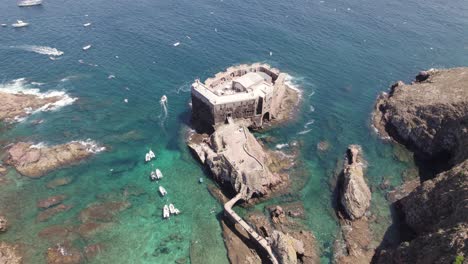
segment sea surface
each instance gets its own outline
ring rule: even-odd
[[[104,250],[88,263],[172,263],[176,260],[197,263],[229,263],[218,220],[223,208],[206,188],[214,184],[190,154],[183,142],[189,116],[190,85],[195,78],[205,79],[233,64],[264,62],[290,74],[294,85],[302,91],[300,110],[294,120],[287,124],[256,135],[267,138],[271,148],[295,141],[299,142],[300,152],[292,178],[294,183],[289,193],[251,208],[239,209],[242,213],[263,209],[264,205],[302,200],[308,217],[304,222],[318,238],[322,263],[330,263],[338,227],[332,204],[330,181],[349,144],[362,144],[367,164],[367,179],[373,190],[372,212],[379,220],[373,229],[381,237],[391,223],[390,209],[379,186],[385,176],[394,187],[401,182],[403,173],[413,166],[410,158],[397,158],[396,154],[405,152],[378,139],[368,122],[376,96],[398,80],[410,82],[417,72],[425,69],[464,66],[468,63],[468,2],[464,0],[440,1],[395,0],[391,1],[349,0],[304,1],[188,0],[65,0],[61,1],[45,0],[42,6],[19,9],[13,0],[0,2],[0,22],[9,26],[0,28],[0,89],[38,89],[43,93],[54,91],[64,92],[71,98],[55,111],[39,112],[12,126],[1,126],[0,142],[4,146],[9,142],[27,140],[48,145],[89,139],[106,146],[106,150],[77,165],[57,170],[39,179],[22,177],[13,171],[8,174],[11,184],[0,187],[0,212],[7,214],[11,224],[9,231],[0,235],[0,240],[22,244],[26,250],[25,263],[45,263],[45,251],[55,243],[38,236],[38,232],[52,225],[78,226],[78,213],[91,204],[109,200],[127,200],[132,206],[118,214],[104,230],[86,238],[77,238],[72,242],[78,248],[101,242]],[[36,222],[38,199],[63,193],[71,197],[63,203],[73,205],[72,209],[45,222]],[[169,192],[164,199],[157,194],[158,183],[151,183],[148,178],[151,167],[160,169],[165,176],[160,182]],[[161,219],[161,208],[170,201],[183,212],[169,220]],[[74,178],[71,184],[52,190],[45,187],[48,181],[65,176]],[[144,154],[151,148],[158,156],[151,164],[144,164]],[[29,27],[17,29],[10,26],[18,18],[30,23]],[[321,140],[330,143],[328,151],[318,152],[317,145]],[[163,95],[167,96],[167,114],[159,101]],[[92,45],[86,52],[81,48],[87,45]]]

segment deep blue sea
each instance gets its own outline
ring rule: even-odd
[[[401,174],[413,164],[396,158],[394,147],[379,140],[369,126],[369,118],[376,96],[397,80],[409,81],[422,69],[466,66],[468,62],[468,2],[464,0],[440,1],[395,0],[391,1],[349,0],[280,1],[212,0],[79,0],[44,0],[42,7],[18,8],[14,0],[0,2],[0,22],[9,25],[0,29],[0,89],[26,89],[37,88],[41,91],[64,91],[77,101],[56,111],[36,113],[8,130],[1,130],[0,140],[2,145],[19,140],[28,140],[51,145],[89,138],[106,146],[107,150],[78,165],[57,170],[39,179],[24,178],[12,171],[8,174],[11,184],[0,187],[0,211],[8,216],[12,225],[8,232],[0,235],[0,240],[22,244],[26,248],[25,263],[45,263],[45,251],[54,243],[37,235],[48,226],[63,225],[73,228],[79,224],[78,213],[90,204],[108,199],[121,200],[125,188],[144,190],[142,195],[125,197],[133,206],[118,214],[104,230],[88,237],[74,237],[71,242],[78,248],[100,242],[104,249],[91,263],[172,263],[183,258],[190,263],[229,263],[217,216],[223,208],[208,192],[207,186],[213,183],[190,154],[184,143],[184,132],[189,116],[190,84],[196,78],[204,79],[232,65],[257,62],[268,63],[291,75],[295,84],[303,91],[298,117],[293,121],[258,136],[273,136],[272,145],[300,141],[301,152],[297,162],[300,176],[291,178],[297,183],[290,193],[243,211],[261,210],[265,204],[299,200],[304,203],[307,218],[304,222],[318,239],[323,263],[329,263],[338,226],[331,204],[329,181],[349,144],[362,144],[368,165],[366,177],[374,192],[372,212],[380,219],[374,228],[377,236],[381,236],[391,222],[389,206],[378,186],[384,176],[395,186],[401,182]],[[71,197],[64,202],[74,206],[71,210],[40,223],[36,222],[38,199],[63,193]],[[157,184],[148,181],[149,166],[143,162],[144,154],[150,147],[158,157],[152,164],[166,175],[161,182],[169,192],[163,199],[157,193]],[[174,203],[183,213],[166,221],[161,219],[161,208],[168,202]],[[73,177],[72,184],[52,190],[44,186],[51,180],[64,176]],[[28,27],[17,29],[10,26],[18,18],[30,23]],[[168,112],[166,116],[159,101],[162,95],[168,96]],[[330,149],[325,152],[317,151],[319,141],[329,141]],[[41,119],[45,122],[34,125],[32,121]],[[81,50],[85,45],[92,45],[88,51]],[[203,184],[197,183],[200,177],[205,179]]]

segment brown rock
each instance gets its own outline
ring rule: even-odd
[[[327,151],[329,149],[330,145],[331,144],[327,141],[322,141],[317,144],[317,149],[321,151]]]
[[[393,203],[405,197],[421,184],[419,179],[415,179],[410,181],[406,181],[403,185],[399,186],[393,190],[387,193],[387,200]]]
[[[65,195],[55,195],[57,196],[52,196],[45,199],[39,200],[37,203],[37,207],[45,209],[53,206],[59,204],[66,199],[67,199],[67,196]]]
[[[17,171],[21,173],[22,175],[34,178],[40,177],[53,170],[69,164],[75,163],[92,155],[93,151],[91,144],[80,142],[72,142],[65,144],[48,147],[35,148],[32,143],[20,142],[15,144],[8,150],[8,154],[6,159],[6,163],[15,167]]]
[[[37,221],[42,222],[47,221],[52,217],[59,213],[67,211],[73,207],[74,206],[61,204],[54,207],[50,208],[49,208],[39,213],[37,217]]]
[[[373,114],[373,123],[381,135],[388,136],[412,149],[422,158],[432,160],[428,164],[438,171],[452,167],[468,158],[468,101],[468,68],[454,68],[445,70],[431,70],[421,76],[420,81],[410,85],[400,85],[390,90],[389,94],[381,94],[377,100]]]
[[[51,103],[55,103],[63,98],[57,96],[45,98],[41,98],[35,95],[27,94],[15,94],[0,92],[0,98],[2,98],[2,104],[0,104],[0,121],[12,121],[16,118],[25,117],[31,112],[26,109],[37,109]]]
[[[50,189],[54,189],[58,187],[70,184],[73,180],[73,177],[60,177],[62,178],[57,178],[47,183],[46,187]]]
[[[8,227],[8,221],[6,217],[7,216],[1,215],[0,216],[0,232],[6,232]]]
[[[40,238],[49,240],[50,242],[57,243],[62,242],[68,240],[73,240],[76,238],[76,234],[74,232],[74,228],[60,225],[54,225],[45,228],[38,233],[38,235]]]
[[[7,172],[7,168],[3,167],[5,166],[0,165],[0,177],[4,176],[4,174],[5,176]]]
[[[348,148],[345,159],[343,172],[340,180],[341,184],[340,195],[340,202],[347,216],[352,220],[361,218],[363,216],[370,206],[371,196],[370,190],[364,178],[363,166],[364,161],[361,156],[362,150],[360,146],[356,145],[350,145]]]
[[[5,264],[22,264],[23,262],[23,258],[20,252],[19,246],[17,245],[10,244],[6,242],[0,241],[0,263]]]
[[[97,244],[92,244],[85,247],[84,250],[84,254],[87,260],[93,259],[93,258],[104,250],[104,245],[101,243],[95,243]]]
[[[85,238],[90,238],[96,234],[97,233],[104,230],[110,226],[112,224],[110,223],[102,223],[89,221],[82,224],[78,227],[78,232],[80,235],[81,236]]]
[[[47,263],[50,264],[77,264],[82,263],[83,259],[83,257],[79,249],[72,247],[70,243],[66,242],[62,244],[57,244],[56,246],[48,248],[46,254]]]
[[[131,205],[128,201],[124,201],[122,202],[108,202],[93,204],[81,211],[79,215],[79,219],[84,223],[90,221],[111,222],[116,214],[130,207]]]
[[[272,234],[271,239],[272,243],[272,248],[278,258],[279,263],[284,264],[294,264],[298,263],[298,255],[304,255],[304,244],[300,241],[294,238],[287,234],[285,234],[279,231],[275,230]]]

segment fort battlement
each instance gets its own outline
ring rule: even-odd
[[[266,64],[255,63],[250,65],[244,64],[236,66],[230,67],[224,72],[217,73],[214,77],[206,79],[204,83],[197,79],[193,84],[191,89],[192,99],[192,119],[203,126],[212,127],[224,123],[229,119],[237,120],[242,119],[248,122],[249,126],[256,127],[261,127],[264,121],[268,121],[275,118],[279,110],[286,88],[285,79],[287,75],[272,67]]]

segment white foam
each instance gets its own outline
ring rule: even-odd
[[[34,52],[38,54],[46,55],[51,56],[60,56],[64,54],[64,52],[59,50],[58,49],[46,46],[28,45],[19,45],[21,46],[16,46],[16,48],[21,49],[27,51]]]
[[[285,84],[290,88],[298,92],[300,99],[302,96],[303,91],[300,89],[296,79],[290,75],[287,75],[285,78]]]
[[[307,122],[304,126],[304,128],[308,128],[308,126],[314,124],[315,120],[313,119],[311,119],[311,120]]]
[[[309,108],[310,113],[311,112],[314,112],[315,110],[314,106],[311,105]]]
[[[57,101],[52,103],[49,103],[37,109],[25,109],[26,113],[30,114],[35,113],[41,111],[53,111],[58,109],[64,106],[69,105],[76,101],[79,98],[70,97],[65,91],[49,90],[51,91],[42,92],[36,87],[44,84],[35,83],[33,82],[29,83],[25,78],[20,78],[4,84],[0,84],[0,92],[12,94],[27,94],[36,96],[41,99],[53,97],[57,97],[61,98]],[[23,118],[15,118],[15,121],[19,122],[24,120],[26,118],[22,117]]]
[[[282,149],[289,146],[289,144],[287,143],[283,143],[285,144],[278,144],[275,146],[277,150],[278,149]]]
[[[32,145],[28,148],[33,149],[40,149],[48,146],[47,145],[47,144],[43,142],[39,142],[39,143]]]
[[[79,143],[85,147],[88,152],[95,154],[106,150],[106,148],[105,147],[100,145],[96,142],[88,138],[89,139],[78,141],[71,141]]]
[[[308,133],[313,130],[311,129],[306,129],[308,130],[304,130],[297,133],[300,135],[303,135]]]

